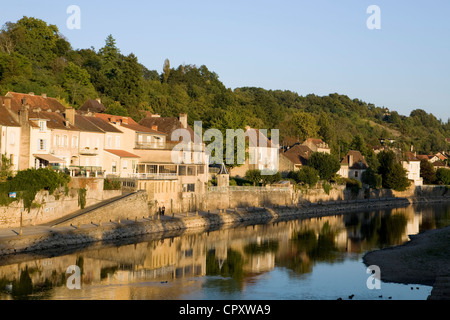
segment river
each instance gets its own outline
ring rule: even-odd
[[[0,299],[85,300],[311,300],[359,299],[364,300],[426,300],[433,287],[413,284],[380,283],[380,287],[369,289],[367,282],[370,275],[362,261],[363,255],[369,251],[409,242],[408,235],[450,225],[450,204],[432,205],[355,213],[250,226],[199,233],[181,233],[162,240],[157,234],[134,243],[96,244],[82,248],[68,248],[64,253],[44,252],[34,255],[23,255],[0,257]],[[77,266],[81,275],[66,273],[70,266]]]

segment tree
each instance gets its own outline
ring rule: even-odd
[[[305,139],[317,136],[319,128],[317,124],[316,120],[312,114],[304,112],[297,112],[292,116],[292,120],[293,124],[297,127],[297,133],[300,139],[301,140],[305,140]]]
[[[370,167],[362,173],[362,182],[369,185],[370,187],[371,188],[378,189],[382,187],[382,178],[380,174],[378,174],[376,170],[375,170],[371,167]]]
[[[319,174],[317,170],[313,168],[308,166],[305,166],[300,169],[301,170],[289,172],[288,177],[293,179],[297,182],[295,183],[305,184],[309,185],[311,187],[315,185],[316,185],[319,180]]]
[[[426,159],[422,159],[420,163],[420,175],[423,179],[423,183],[426,184],[434,184],[436,180],[436,172],[434,168],[433,164]]]
[[[163,66],[163,70],[162,77],[164,83],[167,83],[168,78],[169,78],[171,70],[170,67],[170,63],[169,59],[165,59]]]
[[[256,170],[250,169],[252,170],[248,170],[245,174],[245,178],[253,183],[254,186],[261,181],[262,175],[261,177],[261,172],[260,170]]]
[[[264,186],[268,184],[271,184],[280,181],[282,177],[281,176],[280,172],[275,173],[277,174],[269,175],[261,175],[261,179]]]
[[[436,178],[438,183],[441,183],[445,185],[450,185],[450,169],[444,168],[439,168],[436,173]]]
[[[335,157],[329,154],[320,152],[314,152],[310,157],[308,162],[309,166],[317,170],[319,174],[320,180],[330,180],[334,175],[340,168],[340,164],[339,160]]]
[[[93,86],[90,81],[90,75],[86,70],[81,68],[72,62],[69,62],[67,66],[63,69],[63,86],[69,94],[70,102],[74,104],[80,105],[89,98],[93,98],[96,96],[96,92]]]
[[[6,154],[2,154],[1,156],[0,171],[0,182],[3,182],[7,180],[8,178],[12,176],[12,168],[10,159],[8,158]]]
[[[331,144],[333,136],[333,132],[327,115],[326,113],[322,112],[319,117],[318,124],[319,128],[318,133],[326,143]]]
[[[409,187],[410,183],[407,177],[407,171],[403,168],[401,164],[396,161],[396,157],[393,151],[383,151],[378,154],[377,157],[380,165],[378,171],[382,178],[382,184],[383,188],[392,189],[396,191],[404,191]]]

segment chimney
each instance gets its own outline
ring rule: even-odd
[[[187,127],[187,114],[180,114],[179,121],[181,122],[182,126],[182,127],[186,129]]]
[[[348,155],[348,164],[349,168],[352,167],[353,163],[353,155],[349,154],[351,155]]]
[[[29,107],[30,106],[26,105],[26,98],[23,99],[25,103],[22,104],[22,107],[20,111],[19,112],[19,124],[22,126],[26,125],[28,122],[29,114],[29,110],[28,112]]]
[[[158,131],[158,126],[156,125],[152,125],[152,130]]]
[[[45,99],[47,99],[47,94],[46,93],[42,93],[41,96]]]
[[[70,124],[75,125],[75,109],[73,108],[66,108],[64,116],[66,121],[66,125],[67,127],[69,123]]]
[[[149,115],[153,118],[160,118],[161,116],[157,114],[151,114]]]
[[[28,95],[33,96],[34,96],[34,92],[29,92]]]

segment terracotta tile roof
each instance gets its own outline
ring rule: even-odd
[[[300,165],[307,165],[307,162],[310,156],[313,152],[312,151],[308,146],[302,145],[297,144],[282,154],[292,162],[295,164]]]
[[[418,159],[414,153],[410,152],[406,152],[406,160],[409,161],[420,161],[420,159]]]
[[[29,119],[41,119],[48,120],[47,123],[47,127],[51,129],[75,130],[79,130],[79,128],[71,124],[70,123],[67,127],[66,125],[66,121],[64,116],[60,113],[44,111],[35,112],[31,111],[29,111]]]
[[[11,97],[11,106],[13,111],[17,113],[19,112],[22,106],[22,102],[25,97],[26,99],[26,103],[30,106],[30,110],[35,108],[39,108],[44,111],[48,111],[50,110],[54,112],[58,110],[61,112],[65,111],[66,107],[60,103],[56,98],[46,97],[39,95],[25,94],[21,93],[9,92],[4,96]]]
[[[136,122],[130,117],[117,116],[113,115],[106,114],[100,113],[96,113],[94,116],[103,120],[109,122],[115,123],[126,128],[139,132],[144,132],[157,134],[162,135],[166,135],[166,133],[141,125]]]
[[[446,167],[446,165],[443,161],[439,160],[437,162],[436,160],[433,164],[434,167]]]
[[[105,132],[88,119],[93,117],[84,116],[76,114],[75,117],[75,122],[76,126],[80,129],[80,131],[86,132],[90,132],[103,133]]]
[[[136,155],[131,153],[124,150],[118,150],[108,149],[103,150],[105,151],[120,157],[123,158],[140,158],[140,157]]]

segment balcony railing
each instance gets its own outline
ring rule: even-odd
[[[135,148],[138,149],[151,149],[166,150],[170,150],[174,147],[172,145],[164,143],[156,142],[148,142],[150,143],[144,142],[136,142],[135,144]]]
[[[129,176],[127,177],[131,178],[143,180],[176,180],[177,178],[177,174],[175,173],[132,173],[127,175]]]
[[[80,149],[79,153],[82,155],[98,155],[99,151],[98,148],[87,148],[89,147],[81,149]]]

